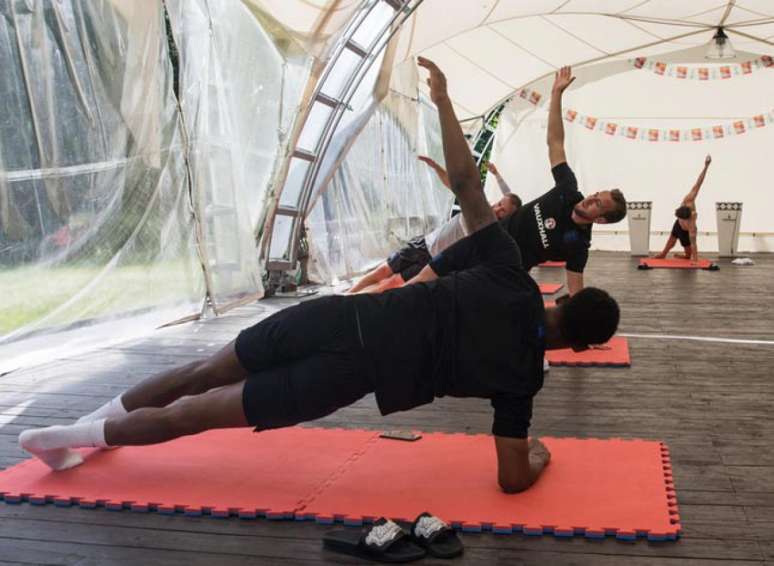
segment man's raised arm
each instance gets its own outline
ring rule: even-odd
[[[500,173],[496,166],[493,162],[489,161],[487,164],[487,170],[494,175],[499,188],[503,196],[508,196],[506,195],[512,194],[512,190],[503,178]]]
[[[562,96],[564,91],[574,80],[569,66],[565,66],[555,73],[555,78],[550,102],[547,135],[547,141],[549,152],[549,157],[551,168],[559,164],[566,162],[566,158],[564,146],[564,131],[562,113]]]
[[[465,222],[471,233],[475,232],[486,226],[495,222],[496,218],[483,193],[479,173],[456,116],[447,91],[446,78],[437,66],[431,61],[420,56],[417,63],[428,70],[430,75],[427,81],[430,88],[430,96],[438,109],[441,128],[444,154],[450,188],[458,199]]]
[[[712,160],[711,155],[707,155],[705,159],[705,163],[703,168],[690,192],[686,196],[683,200],[683,206],[693,206],[703,183],[709,166]]]
[[[689,229],[689,236],[691,245],[691,249],[689,259],[693,262],[697,262],[698,260],[697,228],[695,218]]]
[[[451,189],[448,175],[445,169],[439,164],[431,158],[427,156],[418,156],[419,160],[425,163],[433,169],[438,177],[441,183],[446,187]]]

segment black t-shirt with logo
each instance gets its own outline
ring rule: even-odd
[[[585,198],[578,190],[576,177],[565,161],[552,168],[552,174],[556,183],[554,188],[538,198],[524,205],[517,213],[502,221],[510,235],[515,239],[521,250],[524,268],[528,270],[538,264],[548,260],[559,261],[566,261],[566,268],[571,271],[582,273],[587,262],[591,236],[591,225],[577,225],[572,221],[571,216],[574,206]]]
[[[431,266],[440,277],[435,281],[409,285],[380,294],[354,295],[359,330],[369,361],[369,378],[374,386],[377,403],[382,414],[409,409],[442,396],[489,398],[494,409],[493,434],[505,437],[526,438],[530,424],[534,396],[543,386],[544,328],[544,307],[538,286],[522,267],[518,246],[499,223],[493,223],[452,245],[433,259]]]

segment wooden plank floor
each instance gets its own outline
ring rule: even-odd
[[[671,450],[684,535],[678,542],[663,543],[604,541],[482,534],[463,534],[467,554],[455,564],[540,564],[608,565],[681,564],[701,565],[774,564],[774,426],[771,417],[774,400],[774,346],[653,338],[631,338],[632,367],[628,369],[553,368],[536,402],[532,434],[550,436],[647,438],[667,441]],[[324,551],[319,538],[328,527],[283,521],[194,518],[0,503],[0,564],[334,564],[359,562]],[[237,331],[292,301],[276,298],[240,308],[226,316],[166,330],[148,338],[0,376],[0,468],[25,459],[15,440],[21,429],[71,422],[150,374],[206,355],[236,335]],[[625,254],[594,252],[586,282],[609,289],[619,300],[624,310],[620,332],[774,340],[774,306],[770,297],[774,275],[774,256],[758,255],[754,267],[736,267],[723,260],[719,272],[637,271],[636,261]],[[492,412],[486,400],[445,400],[401,414],[380,418],[372,396],[317,423],[323,426],[378,428],[413,428],[431,431],[489,432]],[[562,281],[562,270],[544,269],[533,272],[540,282]],[[425,564],[440,564],[444,561],[426,559]]]

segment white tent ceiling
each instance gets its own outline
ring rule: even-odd
[[[424,0],[401,32],[396,67],[414,66],[414,57],[421,55],[436,61],[446,73],[459,118],[464,119],[481,115],[518,89],[566,64],[578,66],[607,60],[659,55],[707,44],[719,25],[723,25],[736,50],[759,54],[774,54],[774,2],[769,0],[430,0]],[[394,81],[393,89],[405,90],[405,82]]]

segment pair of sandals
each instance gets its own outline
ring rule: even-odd
[[[381,518],[360,532],[344,529],[328,532],[323,538],[324,546],[331,550],[375,561],[391,563],[402,563],[418,560],[428,555],[439,558],[453,558],[462,554],[464,547],[456,532],[439,518],[425,511],[411,524],[406,523],[402,526],[388,519]]]

